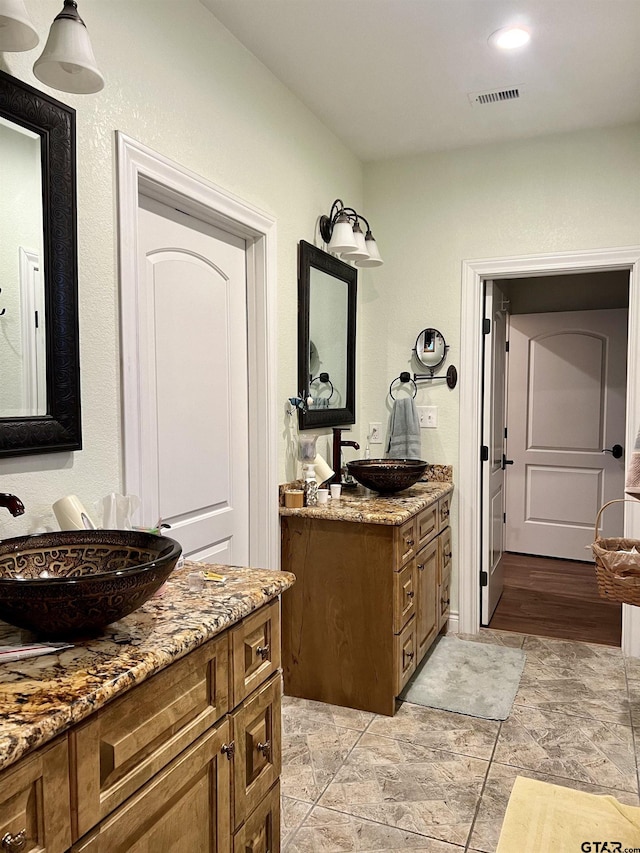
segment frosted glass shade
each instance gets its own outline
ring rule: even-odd
[[[40,38],[31,20],[24,4],[24,0],[0,0],[0,52],[16,52],[29,50],[37,46]]]
[[[342,214],[338,218],[333,227],[331,238],[327,246],[329,251],[339,253],[345,253],[356,250],[358,248],[353,229],[352,223],[346,215]]]
[[[368,253],[368,258],[360,260],[356,260],[356,266],[363,267],[375,267],[380,266],[384,263],[381,257],[375,239],[369,230],[366,235],[365,242]]]
[[[369,253],[365,243],[365,237],[358,223],[353,228],[353,234],[357,244],[355,249],[346,252],[342,252],[342,257],[348,260],[354,261],[368,259],[369,257]]]
[[[95,93],[104,87],[104,79],[97,66],[86,27],[79,17],[65,14],[68,3],[65,1],[65,10],[53,21],[43,53],[34,65],[34,74],[40,81],[53,88],[67,92],[81,94]]]

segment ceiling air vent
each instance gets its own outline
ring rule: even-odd
[[[472,106],[483,105],[503,102],[520,98],[520,87],[491,90],[490,91],[470,93],[467,95]]]

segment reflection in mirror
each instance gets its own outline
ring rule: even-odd
[[[344,404],[347,378],[347,334],[348,292],[344,282],[331,276],[325,272],[312,267],[310,271],[309,298],[310,371],[308,389],[313,399],[312,408],[342,408]],[[312,343],[317,358],[312,359]]]
[[[38,134],[0,116],[0,263],[0,363],[2,367],[2,382],[0,386],[0,418],[44,415],[46,411],[46,360],[44,296],[41,138]]]
[[[417,359],[423,365],[432,371],[443,363],[445,359],[447,347],[444,337],[437,329],[431,328],[426,328],[420,332],[416,341],[415,351]]]
[[[355,346],[357,269],[306,242],[301,240],[299,259],[299,301],[298,382],[303,397],[310,395],[313,401],[306,411],[299,411],[299,425],[301,429],[323,426],[340,426],[355,423]]]
[[[81,422],[77,290],[75,110],[0,70],[0,363],[3,367],[0,382],[0,457],[81,449]]]

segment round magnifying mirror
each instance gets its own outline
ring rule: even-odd
[[[446,343],[444,337],[437,329],[432,328],[428,328],[421,331],[417,337],[415,350],[416,356],[420,363],[431,370],[436,368],[444,362],[446,354]]]

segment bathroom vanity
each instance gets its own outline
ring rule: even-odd
[[[281,693],[279,595],[295,581],[288,573],[210,565],[226,578],[222,583],[205,583],[202,590],[191,590],[186,575],[204,566],[187,562],[184,568],[173,573],[160,594],[131,615],[109,627],[101,637],[56,654],[0,665],[0,850],[30,853],[125,853],[129,851],[197,851],[201,853],[279,850],[280,697]],[[20,632],[0,622],[0,641],[18,640]]]
[[[281,508],[282,546],[282,568],[296,575],[297,583],[282,596],[282,635],[284,686],[286,694],[393,716],[396,699],[448,619],[452,555],[449,510],[453,484],[449,481],[420,483],[394,496],[385,497],[366,492],[361,488],[325,505],[301,509]]]

